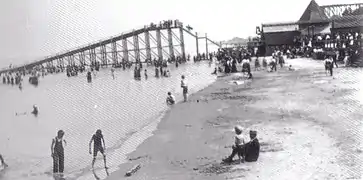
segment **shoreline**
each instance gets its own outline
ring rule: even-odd
[[[331,134],[339,135],[332,128],[322,126],[323,121],[321,122],[307,113],[301,111],[297,102],[302,99],[295,93],[288,92],[288,103],[283,98],[276,102],[270,102],[274,104],[258,103],[265,100],[269,93],[279,97],[282,90],[286,92],[295,87],[268,87],[270,83],[275,83],[283,78],[288,78],[292,82],[299,78],[303,81],[310,81],[299,88],[308,93],[318,93],[316,86],[311,80],[321,79],[331,82],[336,80],[323,76],[312,79],[303,79],[309,73],[306,69],[302,68],[294,72],[279,71],[275,73],[258,72],[254,73],[258,85],[263,87],[256,88],[235,86],[228,83],[233,79],[234,75],[219,78],[212,84],[189,96],[189,103],[179,103],[167,111],[158,124],[156,130],[132,152],[127,155],[129,161],[120,165],[118,170],[105,179],[111,180],[122,179],[127,171],[137,164],[141,164],[141,169],[128,179],[211,179],[236,179],[240,178],[247,179],[284,179],[295,176],[295,179],[308,178],[354,179],[359,177],[353,177],[339,160],[340,155],[343,150],[337,144],[345,142]],[[247,163],[238,165],[226,166],[220,165],[221,159],[230,154],[230,148],[225,147],[233,144],[233,125],[241,124],[245,129],[243,134],[249,139],[247,135],[249,129],[257,130],[261,146],[260,159],[255,163]],[[291,170],[284,176],[279,175],[281,171],[286,171],[286,169]],[[282,107],[281,112],[276,112],[275,107]],[[273,80],[266,78],[276,76]],[[320,91],[322,97],[324,92]],[[249,96],[245,94],[255,94]],[[330,82],[327,86],[331,86]]]

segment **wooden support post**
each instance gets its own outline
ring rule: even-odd
[[[199,54],[199,46],[198,33],[197,32],[195,33],[196,37],[196,48],[197,58]]]
[[[116,43],[118,42],[114,41],[111,43],[112,49],[112,55],[113,63],[116,64],[118,63],[118,59],[117,44]]]
[[[133,39],[134,50],[135,58],[135,63],[139,63],[140,61],[140,54],[139,43],[138,34],[134,34]]]
[[[148,30],[146,30],[144,34],[145,36],[145,40],[146,56],[146,61],[148,62],[150,61],[151,63],[152,59],[151,54],[150,39],[150,34]]]
[[[158,60],[163,60],[162,44],[161,39],[161,31],[159,27],[156,31],[157,48],[158,52]]]
[[[206,58],[207,60],[209,56],[208,53],[209,55],[208,50],[208,40],[207,33],[205,34],[206,46]]]
[[[180,40],[181,52],[182,58],[185,63],[186,60],[185,48],[184,39],[184,34],[183,34],[184,32],[183,27],[181,27],[179,28],[180,34]]]
[[[128,62],[129,60],[128,50],[127,39],[126,38],[122,40],[123,54],[123,58],[125,62]]]
[[[173,42],[173,38],[172,29],[170,28],[167,29],[168,33],[168,41],[169,51],[170,59],[173,61],[175,61],[174,48]]]

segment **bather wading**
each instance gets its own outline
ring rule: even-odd
[[[89,153],[92,154],[91,147],[93,141],[94,146],[93,149],[93,157],[92,164],[92,168],[93,170],[94,166],[98,152],[100,152],[103,156],[104,162],[104,166],[106,170],[107,168],[106,161],[106,157],[105,152],[106,148],[104,138],[101,130],[99,128],[94,135],[92,137],[89,143]]]
[[[64,151],[63,142],[66,146],[66,142],[63,138],[64,134],[65,134],[63,130],[59,130],[56,137],[52,140],[51,149],[51,155],[53,158],[53,173],[61,173],[61,175],[64,171]]]

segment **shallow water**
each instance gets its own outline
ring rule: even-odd
[[[50,144],[59,129],[63,129],[68,144],[65,148],[65,173],[68,179],[94,179],[93,174],[89,171],[92,157],[88,152],[88,143],[93,133],[98,129],[102,129],[106,141],[109,172],[117,170],[117,166],[125,160],[125,154],[130,152],[148,136],[156,126],[166,109],[165,100],[168,91],[173,92],[177,99],[181,100],[180,75],[186,75],[191,93],[195,92],[214,82],[216,77],[211,75],[214,67],[209,67],[208,63],[202,62],[194,65],[181,65],[177,69],[171,64],[171,78],[155,78],[153,68],[148,69],[149,78],[145,80],[144,76],[141,81],[134,81],[132,71],[115,70],[116,79],[113,80],[109,69],[103,69],[97,74],[92,83],[87,83],[85,74],[80,74],[76,77],[67,78],[65,74],[50,75],[40,80],[39,86],[35,88],[25,81],[22,92],[16,86],[0,85],[0,152],[5,158],[10,168],[0,174],[0,178],[4,180],[32,179],[37,180],[54,179],[49,175],[53,164],[50,155]],[[40,111],[38,118],[29,115],[16,116],[16,113],[31,112],[33,104],[37,104]],[[104,167],[100,156],[95,167]],[[100,168],[99,173],[100,178],[104,178],[105,174]]]

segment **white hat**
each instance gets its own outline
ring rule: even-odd
[[[242,132],[243,131],[243,127],[239,125],[237,125],[236,124],[235,129],[241,131]]]

